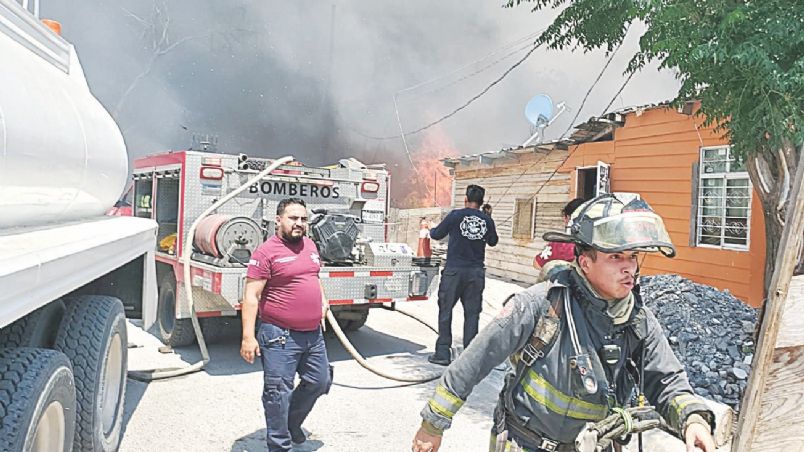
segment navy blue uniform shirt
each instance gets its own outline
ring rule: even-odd
[[[485,251],[485,245],[494,246],[499,242],[494,221],[480,210],[472,208],[463,208],[451,211],[442,222],[430,231],[430,235],[433,239],[440,240],[449,234],[446,268],[484,267]]]

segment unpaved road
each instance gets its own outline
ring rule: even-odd
[[[129,379],[126,393],[124,429],[120,452],[167,451],[219,452],[265,451],[265,428],[261,402],[262,370],[259,364],[248,365],[239,357],[239,339],[236,329],[231,336],[209,347],[211,360],[205,371],[187,376],[148,384]],[[364,369],[348,355],[333,334],[326,336],[329,357],[335,369],[332,391],[320,399],[303,427],[311,433],[310,439],[297,451],[407,451],[420,421],[419,412],[432,392],[436,382],[407,386],[376,376]],[[366,327],[347,336],[372,364],[388,372],[409,375],[428,375],[443,368],[427,363],[426,358],[432,352],[436,335],[420,323],[398,313],[377,309],[371,311]],[[502,383],[503,371],[493,371],[476,389],[455,419],[453,426],[445,435],[442,452],[486,451],[488,446],[492,410]],[[129,342],[138,346],[129,350],[129,368],[133,370],[185,366],[201,357],[196,346],[179,348],[172,355],[158,352],[161,342],[129,321]],[[513,284],[488,278],[486,286],[481,326],[492,319],[506,297],[522,289]],[[420,315],[436,326],[437,308],[433,300],[404,304],[403,308]],[[683,452],[684,447],[664,436],[655,434],[646,450],[652,451]],[[456,343],[461,343],[462,315],[460,304],[455,310],[454,334]]]

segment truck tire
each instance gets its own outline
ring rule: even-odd
[[[361,306],[333,311],[335,317],[341,330],[347,332],[356,331],[362,327],[366,323],[369,312],[369,306]]]
[[[38,348],[0,348],[0,451],[43,452],[68,452],[72,450],[76,419],[76,391],[71,364],[65,355],[57,351]]]
[[[52,348],[55,340],[56,333],[65,310],[65,306],[63,300],[56,300],[32,312],[0,330],[0,347],[19,347]]]
[[[66,311],[56,338],[55,348],[65,354],[74,365],[77,404],[76,415],[76,432],[74,436],[74,451],[101,452],[116,451],[119,445],[122,427],[127,365],[127,331],[123,304],[119,299],[107,296],[89,295],[65,299]]]
[[[174,275],[171,273],[164,275],[159,285],[158,295],[157,322],[161,339],[164,344],[173,347],[178,347],[192,344],[195,340],[195,333],[192,324],[191,319],[176,319],[176,283]]]
[[[201,318],[199,321],[202,333],[207,344],[212,344],[219,343],[226,339],[233,338],[239,338],[241,331],[241,320],[237,317],[233,317],[224,316],[220,317]]]

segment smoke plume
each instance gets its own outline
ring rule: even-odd
[[[393,203],[411,205],[410,181],[418,178],[447,186],[450,182],[432,176],[432,167],[415,172],[409,163],[443,157],[493,151],[522,144],[532,132],[522,112],[527,100],[538,93],[549,93],[556,102],[565,101],[570,109],[548,129],[547,138],[556,138],[565,130],[607,57],[602,51],[584,54],[540,49],[474,103],[434,127],[400,140],[400,130],[413,131],[443,117],[483,90],[524,55],[536,34],[550,22],[555,14],[531,13],[527,7],[501,8],[501,2],[473,0],[383,2],[368,0],[345,0],[333,3],[302,1],[125,0],[65,2],[43,1],[41,17],[61,21],[64,37],[75,45],[91,89],[121,126],[131,158],[164,150],[189,148],[193,133],[217,135],[219,151],[269,157],[291,154],[308,165],[332,164],[340,158],[355,157],[369,163],[387,162],[396,180]],[[601,113],[623,81],[622,71],[635,50],[638,33],[634,30],[583,108],[577,122]],[[670,99],[678,88],[672,75],[652,70],[636,76],[611,108]],[[413,205],[449,202],[433,194],[433,185]]]

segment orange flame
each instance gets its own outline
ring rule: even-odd
[[[418,149],[411,151],[411,158],[416,167],[412,169],[409,161],[405,161],[398,171],[404,174],[396,173],[396,183],[392,180],[392,191],[394,207],[405,208],[430,207],[436,206],[449,208],[451,201],[452,179],[447,168],[441,163],[442,159],[459,155],[449,137],[438,127],[425,131],[424,137]]]

